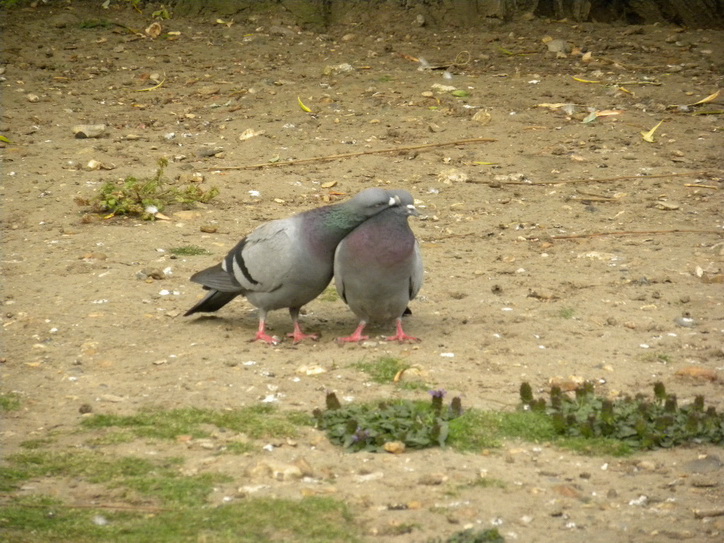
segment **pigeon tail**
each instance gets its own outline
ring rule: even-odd
[[[186,312],[183,316],[188,316],[197,312],[214,312],[224,306],[240,294],[239,293],[229,292],[222,292],[212,289],[206,296]]]

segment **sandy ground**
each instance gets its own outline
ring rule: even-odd
[[[83,403],[97,413],[131,413],[150,406],[232,408],[269,400],[285,410],[323,407],[325,390],[333,390],[345,401],[428,395],[373,383],[351,364],[392,355],[418,367],[429,386],[462,396],[466,408],[515,409],[521,380],[544,392],[554,382],[594,380],[601,395],[648,393],[659,379],[685,403],[700,393],[721,411],[724,331],[721,116],[692,113],[721,109],[722,101],[683,110],[669,105],[692,104],[722,88],[723,33],[662,26],[639,27],[532,20],[465,31],[419,27],[409,12],[379,13],[337,25],[324,35],[296,28],[286,12],[238,18],[230,27],[206,18],[162,22],[171,39],[141,37],[118,25],[82,29],[80,23],[102,17],[141,31],[150,21],[132,12],[42,7],[37,10],[12,9],[3,17],[2,114],[0,133],[13,143],[2,143],[2,391],[19,393],[23,408],[3,418],[3,454],[15,452],[23,440],[77,427]],[[213,453],[233,436],[218,434],[208,444],[136,442],[122,453],[182,455],[189,471],[222,471],[235,477],[211,496],[213,503],[255,496],[332,495],[352,505],[371,541],[422,541],[471,527],[498,527],[508,541],[722,541],[724,517],[695,515],[723,504],[724,483],[721,448],[699,445],[618,458],[583,457],[545,445],[508,442],[501,448],[468,455],[440,449],[396,455],[344,453],[311,428],[297,440],[241,457]],[[404,188],[415,194],[422,217],[410,221],[423,247],[426,283],[405,325],[422,343],[401,345],[375,339],[362,345],[338,345],[334,338],[351,333],[357,320],[341,301],[317,300],[307,306],[302,325],[322,334],[321,341],[271,346],[249,342],[257,326],[253,306],[237,300],[209,319],[181,316],[202,294],[189,275],[216,262],[244,235],[260,223],[345,198],[368,186]],[[219,187],[219,198],[194,210],[166,209],[168,220],[88,219],[87,202],[105,181],[153,175],[159,158],[169,159],[168,178],[203,176],[203,187]],[[96,488],[37,480],[35,488],[80,503],[105,501]],[[262,463],[290,464],[303,459],[310,468],[307,480],[277,480],[253,470]],[[395,148],[400,151],[253,169],[224,168]],[[76,139],[74,125],[105,124],[101,138]],[[269,325],[278,336],[291,330],[288,314],[273,312]],[[210,255],[173,257],[168,250],[185,245],[204,246]],[[568,43],[569,53],[549,52],[545,36]],[[419,70],[415,57],[450,70]],[[404,148],[474,139],[492,139],[410,150]],[[138,272],[166,269],[166,277],[156,281]],[[82,446],[82,436],[63,440],[57,446]],[[392,333],[392,325],[372,329],[373,336]],[[641,136],[663,120],[649,143]],[[307,376],[304,367],[320,366],[325,372]],[[439,85],[466,92],[459,98]]]

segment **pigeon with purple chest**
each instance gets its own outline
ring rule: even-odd
[[[302,333],[298,320],[301,307],[316,298],[332,280],[335,248],[344,237],[365,221],[389,208],[399,205],[399,197],[381,188],[369,188],[347,201],[306,211],[288,218],[275,220],[261,225],[236,245],[219,264],[194,274],[190,281],[200,283],[209,293],[185,313],[185,317],[198,312],[215,312],[241,294],[259,310],[259,327],[254,339],[275,345],[280,340],[266,333],[267,312],[288,307],[293,323],[294,331],[289,335],[296,343],[308,338],[317,339],[316,335]]]
[[[420,341],[415,337],[407,335],[402,327],[402,316],[411,300],[415,298],[423,283],[423,265],[419,244],[408,223],[408,216],[418,215],[412,195],[404,190],[390,190],[400,201],[400,205],[387,209],[364,222],[344,238],[337,247],[334,260],[334,277],[337,290],[344,301],[361,321],[352,335],[337,339],[341,342],[357,342],[368,339],[363,333],[368,322],[396,322],[397,335],[388,337],[388,341]]]

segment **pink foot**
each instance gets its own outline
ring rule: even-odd
[[[387,337],[387,341],[399,341],[400,343],[409,342],[418,342],[422,341],[419,338],[405,334],[402,326],[401,319],[397,319],[397,333],[395,336],[391,336]]]
[[[293,343],[296,344],[306,339],[318,340],[319,338],[318,334],[307,334],[303,333],[297,321],[294,324],[294,329],[293,333],[287,334],[287,337],[293,338]]]
[[[261,331],[256,334],[254,341],[261,341],[271,345],[275,345],[279,344],[279,339],[273,336],[269,335]]]
[[[359,325],[352,335],[345,337],[340,337],[336,340],[341,343],[347,343],[345,342],[356,343],[369,339],[369,336],[361,335],[366,325],[364,321],[359,324]]]
[[[258,330],[254,339],[254,341],[261,341],[271,345],[276,345],[279,343],[279,339],[273,336],[268,335],[265,330],[265,320],[260,319]]]

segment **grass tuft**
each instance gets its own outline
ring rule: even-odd
[[[0,393],[0,411],[15,411],[20,409],[21,404],[19,395],[12,393],[6,393],[2,392],[4,393]]]
[[[309,422],[309,416],[296,413],[281,413],[275,407],[266,405],[257,405],[228,411],[216,411],[207,409],[189,408],[170,410],[155,409],[128,416],[108,414],[96,414],[83,420],[81,424],[87,428],[107,428],[116,427],[123,428],[137,436],[164,439],[175,439],[179,436],[188,435],[194,438],[210,437],[209,425],[242,433],[253,439],[276,437],[296,437],[298,426]]]

